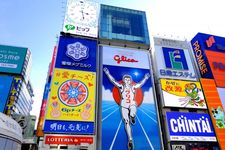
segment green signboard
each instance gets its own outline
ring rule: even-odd
[[[0,45],[0,72],[10,73],[21,74],[23,67],[23,66],[27,52],[27,48],[16,47],[10,46]]]

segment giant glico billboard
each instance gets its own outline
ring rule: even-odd
[[[189,81],[184,81],[164,79],[160,79],[162,92],[164,104],[165,107],[173,107],[190,108],[203,109],[207,109],[206,103],[205,100],[200,83],[201,82]]]
[[[200,79],[204,93],[208,107],[209,112],[211,117],[212,123],[213,123],[217,138],[218,141],[221,149],[225,149],[225,115],[223,106],[218,93],[215,81],[212,79],[202,79],[204,78]]]
[[[217,87],[225,87],[225,77],[224,79],[225,73],[225,38],[217,36],[200,33],[198,33],[191,41],[192,46],[196,61],[202,78],[205,78],[214,79]]]
[[[51,84],[51,90],[49,96],[45,123],[44,128],[44,133],[53,133],[76,134],[95,134],[95,112],[96,72],[96,55],[97,41],[92,40],[61,36],[59,42],[58,49],[53,77]]]
[[[181,80],[190,80],[195,81],[197,80],[196,75],[191,58],[189,52],[189,46],[187,42],[185,41],[172,40],[168,39],[158,38],[154,38],[155,49],[154,53],[155,57],[153,58],[157,59],[155,61],[157,68],[157,72],[156,74],[158,78],[178,79]]]
[[[156,107],[156,100],[153,91],[153,81],[152,72],[150,68],[150,62],[149,51],[131,49],[105,46],[100,46],[100,48],[102,59],[102,99],[101,103],[102,113],[101,124],[102,122],[101,135],[101,149],[106,150],[111,149],[115,150],[120,149],[127,150],[136,149],[134,150],[153,149],[161,149],[161,145],[158,117]]]

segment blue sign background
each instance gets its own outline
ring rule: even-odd
[[[198,41],[200,48],[199,46],[199,52],[200,51],[201,51],[203,61],[204,60],[206,67],[208,71],[209,72],[207,72],[202,75],[201,73],[201,77],[204,78],[208,78],[212,79],[214,78],[211,70],[210,67],[208,60],[205,53],[205,49],[208,50],[210,49],[205,47],[208,47],[206,46],[206,42],[205,41],[211,36],[206,34],[200,33],[198,33],[191,41],[192,48],[195,56],[195,58],[199,68],[201,67],[199,63],[198,64],[198,59],[196,55],[194,43],[197,41]],[[200,52],[197,53],[199,54]]]
[[[88,39],[83,39],[71,37],[60,36],[58,50],[56,58],[55,68],[62,68],[75,70],[90,71],[96,72],[96,55],[97,45],[97,41],[92,40]],[[66,55],[67,47],[68,44],[72,44],[76,42],[80,42],[83,45],[87,47],[88,47],[88,58],[84,58],[78,61],[74,61],[71,57],[69,57]],[[62,61],[66,62],[69,64],[74,64],[72,65],[62,65]],[[82,65],[87,65],[91,67],[82,67]]]
[[[8,98],[10,91],[13,80],[13,77],[11,76],[0,76],[0,112],[3,112]]]
[[[49,120],[45,120],[44,131],[46,133],[60,133],[77,134],[94,134],[94,122],[89,122],[73,121],[63,121]]]
[[[184,70],[188,70],[188,67],[184,52],[182,49],[169,48],[163,47],[162,46],[165,62],[166,68],[175,69]]]
[[[199,33],[195,36],[197,37],[196,39],[200,41],[202,50],[210,50],[214,51],[223,52],[225,53],[225,37],[221,37],[208,34],[200,33]],[[214,39],[214,42],[211,43],[213,44],[209,47],[207,46],[206,41],[209,40],[209,39],[212,35]]]
[[[166,113],[168,125],[170,136],[203,136],[207,137],[211,136],[215,136],[214,130],[212,124],[209,114],[191,113],[174,112],[168,112]],[[170,120],[172,119],[176,119],[176,120],[181,117],[182,114],[182,116],[187,118],[187,120],[189,119],[194,120],[198,120],[203,117],[208,119],[210,125],[210,129],[213,131],[211,133],[197,132],[173,132],[170,125]]]
[[[16,47],[0,45],[0,72],[11,73],[21,74],[23,68],[24,60],[26,56],[27,52],[27,48]],[[17,65],[16,68],[13,68],[12,65]],[[1,66],[3,65],[7,65],[5,67]],[[11,69],[10,67],[11,65]]]

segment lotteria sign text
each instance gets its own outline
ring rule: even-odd
[[[191,113],[173,112],[168,112],[166,113],[168,126],[170,139],[172,141],[216,141],[216,139],[213,127],[211,121],[210,117],[208,114],[196,113]]]
[[[45,144],[59,144],[74,145],[74,144],[77,145],[83,143],[93,144],[93,137],[89,136],[68,136],[52,135],[46,135],[45,138]]]

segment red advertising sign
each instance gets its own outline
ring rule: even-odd
[[[46,136],[45,137],[45,144],[58,144],[73,145],[81,145],[79,144],[83,143],[93,144],[93,137],[75,136],[60,136],[52,135],[48,135]]]
[[[216,83],[217,87],[225,87],[225,77],[224,79],[225,75],[225,53],[212,51],[208,50],[205,51],[205,52],[209,62],[210,66],[211,69]]]
[[[211,116],[212,122],[214,126],[214,130],[215,130],[218,141],[219,144],[221,149],[225,149],[225,115],[223,107],[217,91],[216,85],[213,79],[204,79],[202,78],[200,79],[204,93],[208,107],[210,116]]]
[[[53,52],[52,58],[49,70],[49,76],[52,76],[54,66],[57,52],[57,48],[55,45]]]

